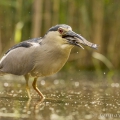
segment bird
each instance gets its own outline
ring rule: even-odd
[[[29,78],[32,77],[34,78],[32,85],[34,89],[38,94],[41,97],[39,98],[45,100],[45,96],[42,93],[38,88],[37,85],[37,81],[39,77],[44,77],[49,76],[56,73],[64,66],[68,59],[71,51],[74,46],[77,46],[83,49],[84,49],[82,45],[82,44],[90,47],[96,49],[98,48],[98,45],[88,41],[83,37],[72,30],[71,26],[64,24],[57,24],[49,29],[43,37],[35,38],[23,41],[15,45],[8,50],[1,59],[0,62],[0,76],[2,76],[6,74],[11,74],[20,76],[23,75],[26,81],[26,88],[29,100],[30,99],[32,98],[30,93],[29,82]]]

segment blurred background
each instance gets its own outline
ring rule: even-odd
[[[9,119],[10,120],[26,120],[26,119],[33,120],[89,120],[108,120],[109,118],[113,120],[120,120],[120,52],[119,48],[120,44],[120,0],[0,0],[0,59],[8,49],[19,42],[33,38],[41,37],[45,35],[49,28],[57,24],[66,24],[70,25],[75,32],[80,34],[89,41],[97,44],[100,46],[97,50],[84,46],[84,50],[75,46],[72,51],[68,61],[61,71],[51,77],[41,78],[38,79],[42,80],[37,83],[38,87],[47,99],[34,111],[34,106],[39,99],[38,95],[32,88],[33,77],[29,83],[31,91],[32,101],[27,101],[28,99],[27,93],[25,90],[25,81],[23,77],[9,75],[4,77],[0,76],[0,119],[5,120]]]
[[[15,44],[28,39],[43,36],[48,30],[52,26],[59,24],[67,24],[71,26],[74,31],[80,34],[84,37],[89,41],[98,44],[99,48],[96,50],[94,50],[85,46],[84,50],[77,47],[73,49],[69,60],[62,70],[63,71],[79,71],[84,70],[95,71],[100,74],[104,71],[119,71],[120,67],[120,52],[119,48],[120,42],[120,0],[25,0],[1,0],[0,3],[0,56],[2,57],[3,53]]]

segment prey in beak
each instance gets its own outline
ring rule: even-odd
[[[82,48],[83,49],[84,49],[82,45],[81,44],[88,46],[92,48],[97,49],[98,47],[98,45],[90,42],[85,39],[85,38],[71,30],[70,30],[66,32],[65,32],[62,37],[66,39],[67,40],[69,44],[77,46]]]

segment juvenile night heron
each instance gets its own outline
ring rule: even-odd
[[[40,95],[41,99],[44,99],[44,96],[37,87],[37,84],[36,84],[38,77],[48,76],[53,74],[57,72],[63,67],[67,60],[73,47],[74,46],[78,46],[82,48],[81,44],[89,46],[96,49],[97,48],[97,44],[92,44],[94,43],[89,42],[84,38],[80,35],[72,31],[72,29],[70,26],[63,24],[59,24],[61,25],[58,25],[51,27],[48,31],[44,36],[45,37],[36,38],[24,41],[14,46],[8,50],[2,58],[0,62],[0,75],[9,74],[19,75],[23,75],[25,77],[26,83],[26,87],[29,99],[30,97],[31,99],[30,91],[29,93],[29,88],[28,84],[29,78],[31,75],[34,79],[34,80],[32,84],[33,87],[37,92]]]

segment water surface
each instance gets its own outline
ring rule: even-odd
[[[69,74],[71,75],[67,76],[64,74],[59,74],[57,77],[56,75],[51,77],[44,78],[40,78],[37,83],[38,83],[38,87],[45,96],[47,98],[42,102],[40,102],[40,98],[36,92],[33,89],[31,85],[32,83],[32,79],[30,79],[31,94],[33,99],[29,101],[25,88],[25,82],[23,78],[23,77],[12,76],[8,76],[0,77],[0,120],[55,120],[105,120],[110,119],[115,120],[120,119],[120,94],[119,77],[117,76],[113,76],[109,78],[103,75],[103,77],[98,77],[96,74],[92,73],[80,73],[76,74]]]

